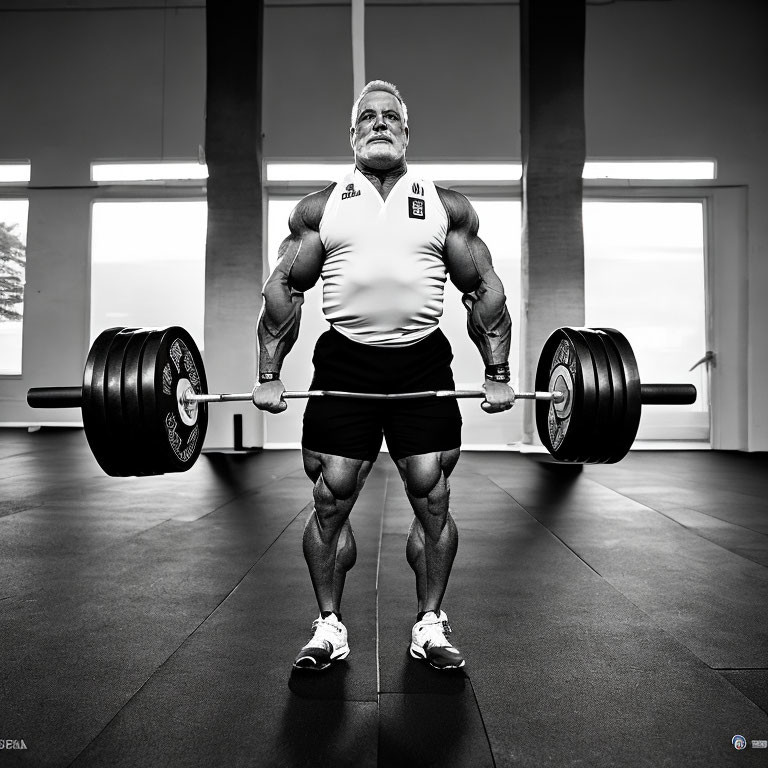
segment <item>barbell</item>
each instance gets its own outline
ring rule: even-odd
[[[206,435],[209,403],[252,400],[252,393],[209,394],[202,357],[191,335],[178,325],[162,328],[109,328],[95,339],[85,363],[82,386],[31,388],[27,394],[27,403],[33,408],[81,408],[86,437],[98,464],[110,476],[144,476],[189,470],[200,455]],[[696,401],[696,388],[689,384],[641,384],[635,356],[627,339],[618,330],[563,327],[553,332],[544,345],[538,364],[535,382],[536,392],[516,392],[516,398],[536,400],[536,426],[543,445],[558,462],[614,463],[626,456],[636,436],[642,404],[689,404]],[[365,393],[330,390],[285,391],[282,398],[334,397],[371,399],[383,401],[440,397],[461,398],[485,398],[484,390],[437,390],[397,393]]]

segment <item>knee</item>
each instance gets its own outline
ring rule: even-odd
[[[321,473],[315,483],[313,491],[313,513],[309,521],[314,519],[322,538],[331,537],[341,530],[349,515],[352,505],[347,503],[337,497],[332,489],[325,482]]]
[[[350,508],[354,502],[365,478],[365,474],[363,462],[336,457],[329,461],[323,461],[315,474],[315,482],[313,494],[316,507],[319,512],[332,514],[340,508]]]
[[[448,492],[447,480],[444,474],[438,453],[425,455],[406,457],[403,475],[405,487],[409,495],[416,498],[426,498],[431,500],[438,496],[447,496]]]
[[[358,469],[354,467],[332,465],[324,466],[315,486],[316,491],[321,488],[320,494],[329,496],[338,501],[346,501],[352,498],[358,489]]]

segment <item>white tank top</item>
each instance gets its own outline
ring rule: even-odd
[[[433,183],[408,172],[400,178],[385,200],[364,174],[355,169],[336,185],[327,201],[318,231],[327,255],[322,270],[324,315],[334,328],[352,340],[375,346],[400,347],[412,344],[427,336],[435,328],[442,313],[446,271],[442,256],[448,229],[448,217]]]

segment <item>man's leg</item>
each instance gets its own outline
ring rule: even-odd
[[[334,613],[340,617],[341,601],[346,573],[354,565],[356,558],[356,546],[349,520],[349,515],[374,462],[319,453],[303,449],[304,470],[314,483],[314,508],[308,519],[304,530],[303,549],[320,611]]]
[[[404,481],[406,492],[415,514],[406,545],[407,558],[416,575],[418,610],[417,621],[412,630],[410,652],[412,657],[424,660],[436,669],[447,670],[463,667],[465,663],[463,656],[446,638],[450,631],[446,615],[440,608],[458,545],[458,532],[449,511],[450,489],[448,479],[459,457],[460,448],[447,451],[410,456],[397,461],[398,468]]]
[[[332,661],[346,658],[349,653],[346,628],[341,621],[341,603],[346,573],[354,565],[356,558],[356,545],[348,517],[374,462],[330,455],[303,449],[304,468],[314,485],[314,507],[304,528],[303,549],[321,615],[313,624],[314,635],[295,658],[294,667],[298,669],[320,670],[327,668]]]
[[[405,486],[406,493],[416,516],[410,529],[406,547],[407,560],[416,574],[416,586],[419,614],[432,611],[439,615],[441,603],[445,592],[458,545],[458,532],[449,511],[450,488],[448,479],[459,458],[460,448],[447,451],[423,454],[402,458],[396,462]]]

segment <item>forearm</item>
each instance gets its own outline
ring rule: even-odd
[[[257,333],[259,352],[259,380],[279,378],[283,361],[298,337],[301,314],[301,308],[304,298],[303,293],[290,289],[284,277],[280,276],[280,279],[270,279],[264,287],[264,307],[258,324]]]
[[[495,366],[507,364],[509,356],[511,340],[511,320],[506,304],[506,300],[501,283],[495,273],[491,272],[483,276],[478,286],[474,291],[464,294],[462,299],[468,313],[467,326],[470,337],[478,349],[486,366]]]

